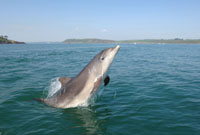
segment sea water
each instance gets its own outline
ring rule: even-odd
[[[0,45],[0,135],[33,135],[37,134],[68,135],[134,135],[200,135],[200,45],[176,45],[172,44],[160,45],[142,45],[122,44],[120,49],[113,62],[108,73],[110,77],[110,83],[105,87],[101,86],[98,93],[92,99],[87,106],[65,109],[59,109],[50,107],[35,101],[32,99],[51,96],[61,87],[57,79],[59,76],[75,77],[95,55],[105,48],[116,46],[113,44],[70,44],[26,44],[24,45]]]

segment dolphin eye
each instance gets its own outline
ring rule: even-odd
[[[102,60],[103,62],[104,58],[103,56],[99,58],[101,59],[99,60]]]

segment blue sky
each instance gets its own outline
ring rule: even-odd
[[[200,38],[200,0],[0,0],[0,10],[1,14],[0,25],[0,35],[8,35],[10,39],[28,42],[47,41],[62,41],[69,38],[98,38],[119,40],[134,39],[141,39],[180,38],[190,38],[195,39]]]

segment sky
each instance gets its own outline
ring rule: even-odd
[[[21,41],[29,42],[52,41],[61,41],[72,38],[97,38],[119,40],[142,39],[169,39],[173,38],[196,39],[200,39],[200,0],[0,0],[0,35],[7,35],[11,39]]]

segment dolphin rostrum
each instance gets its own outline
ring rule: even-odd
[[[119,45],[118,45],[113,48],[109,48],[105,49],[95,56],[85,67],[77,76],[73,78],[65,77],[60,77],[59,80],[61,84],[61,87],[53,96],[42,99],[36,99],[39,101],[43,102],[48,105],[51,106],[59,108],[66,108],[75,107],[85,103],[89,98],[99,87],[102,81],[104,80],[104,85],[108,84],[110,79],[109,76],[106,76],[106,73],[118,51],[119,51],[120,47]]]

